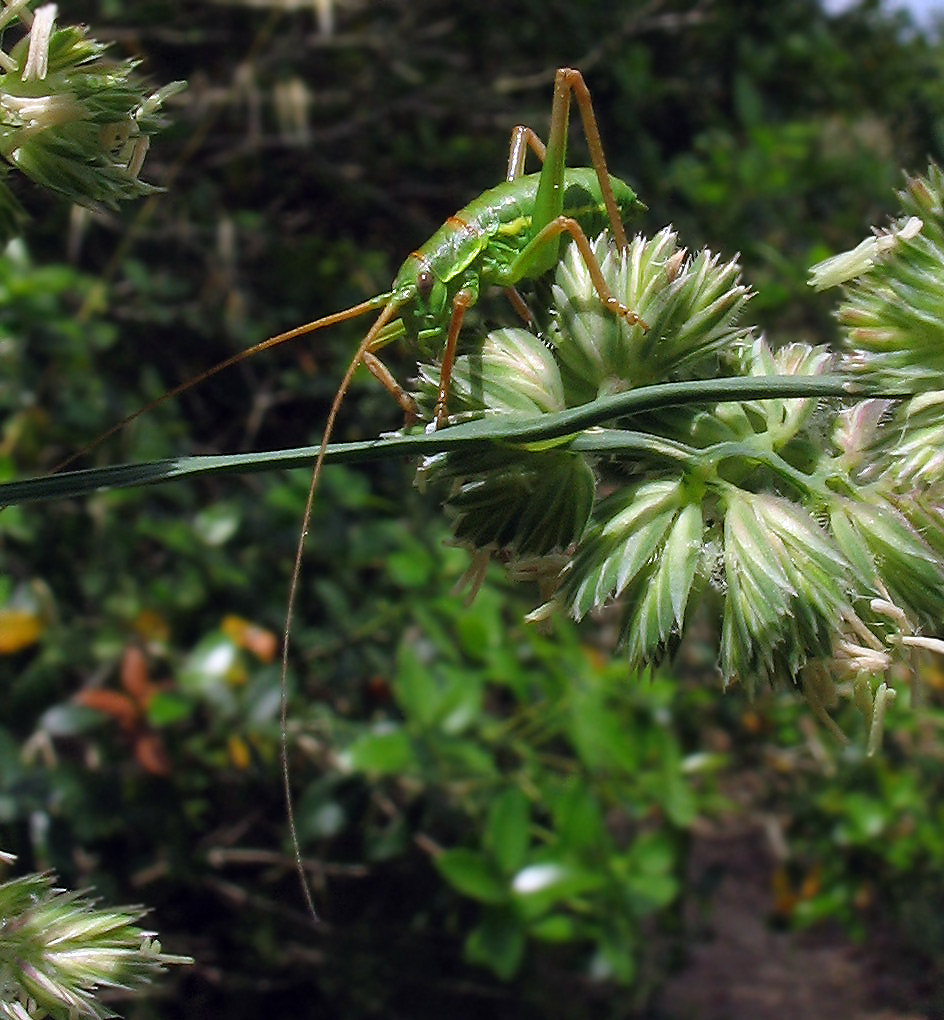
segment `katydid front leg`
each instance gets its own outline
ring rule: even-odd
[[[402,387],[393,374],[381,360],[372,351],[366,350],[362,357],[362,362],[370,372],[396,400],[404,414],[404,424],[408,428],[417,422],[418,410],[414,398]]]
[[[447,404],[458,338],[463,318],[467,309],[476,301],[477,289],[468,286],[460,289],[454,298],[446,342],[441,361],[439,389],[435,409],[435,428],[439,430],[446,422],[448,417]]]

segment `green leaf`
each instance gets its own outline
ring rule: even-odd
[[[578,935],[578,926],[574,918],[564,914],[552,914],[530,922],[527,928],[528,935],[539,940],[554,943],[562,943],[575,940]]]
[[[394,688],[398,702],[411,726],[427,731],[436,729],[455,736],[470,727],[480,715],[483,693],[482,679],[465,668],[456,667],[447,662],[426,662],[416,647],[404,642],[398,652],[398,668]]]
[[[646,876],[663,875],[671,871],[676,864],[677,852],[671,837],[666,832],[655,831],[642,834],[632,845],[628,855],[628,868],[630,872]]]
[[[195,707],[192,700],[173,692],[157,691],[147,704],[147,720],[152,726],[159,727],[168,726],[190,716],[193,712]]]
[[[497,871],[491,859],[483,853],[463,848],[443,851],[434,858],[436,868],[452,887],[464,895],[481,902],[496,904],[503,903],[509,899],[509,887]]]
[[[689,826],[694,820],[697,813],[696,799],[693,790],[683,776],[675,774],[668,777],[663,784],[661,802],[666,813],[672,823],[682,828]]]
[[[393,774],[412,770],[416,764],[413,745],[407,733],[398,727],[378,730],[363,735],[353,742],[339,757],[339,763],[350,770],[381,774]]]
[[[40,720],[40,728],[50,735],[56,737],[73,736],[87,732],[102,725],[102,713],[95,710],[70,703],[64,703],[53,706],[45,711]]]
[[[300,838],[304,840],[316,840],[332,838],[344,830],[349,821],[343,804],[333,797],[333,790],[322,781],[316,781],[307,788],[296,804],[296,823]]]
[[[399,816],[378,831],[372,830],[367,833],[366,854],[367,860],[378,862],[386,861],[402,855],[408,850],[412,841],[412,833],[409,824],[403,816]]]
[[[574,691],[568,724],[568,734],[581,761],[586,768],[593,770],[626,772],[631,773],[640,766],[640,748],[634,744],[624,722],[608,702],[595,691]]]
[[[484,845],[491,853],[503,873],[511,874],[523,864],[530,841],[529,825],[530,817],[530,805],[528,799],[520,789],[513,788],[506,791],[495,800],[490,808],[484,836]]]
[[[428,582],[437,566],[427,549],[418,542],[411,542],[408,548],[391,553],[386,559],[385,569],[392,581],[402,587],[408,589],[424,587]]]
[[[886,829],[890,820],[888,806],[879,800],[865,794],[852,792],[845,799],[843,805],[844,818],[837,824],[834,834],[835,841],[841,845],[855,845],[871,846],[874,842]]]
[[[598,943],[598,952],[593,962],[591,970],[594,977],[600,979],[614,979],[626,984],[632,983],[637,975],[636,957],[633,946],[626,938],[609,931]]]
[[[506,908],[486,909],[482,922],[470,933],[465,946],[465,957],[470,962],[486,966],[502,980],[509,980],[517,973],[523,957],[525,945],[525,933],[520,920],[513,911]]]
[[[473,603],[461,612],[455,622],[455,636],[458,640],[462,651],[471,661],[487,663],[495,651],[503,646],[504,632],[506,628],[504,602],[487,591],[478,593]]]
[[[680,885],[678,879],[670,875],[629,875],[625,882],[626,891],[632,898],[634,912],[640,917],[646,916],[659,909],[666,907],[676,899],[679,893]]]
[[[202,541],[211,546],[222,546],[232,538],[238,530],[241,520],[241,513],[238,507],[232,504],[218,503],[199,512],[194,519],[193,528]]]
[[[231,638],[221,632],[214,632],[202,639],[187,658],[178,675],[178,680],[181,690],[198,695],[210,702],[222,711],[231,711],[233,707],[233,686],[245,680],[245,668],[239,650]]]
[[[568,850],[574,852],[593,847],[604,846],[609,840],[605,828],[596,788],[576,780],[567,786],[554,803],[553,808],[554,824],[557,835],[564,847]]]
[[[439,713],[442,699],[439,685],[434,677],[429,664],[421,659],[416,646],[403,642],[397,652],[397,674],[394,685],[397,701],[408,720],[421,728],[427,728],[433,724]]]

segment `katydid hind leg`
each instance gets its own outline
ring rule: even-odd
[[[509,282],[538,275],[533,265],[535,257],[540,258],[548,244],[565,233],[570,235],[587,267],[595,289],[605,307],[631,325],[638,325],[646,332],[649,327],[636,312],[625,305],[616,298],[605,281],[602,270],[589,241],[580,224],[573,218],[560,215],[542,228],[519,254],[510,267]]]
[[[579,70],[560,67],[556,72],[550,129],[532,223],[534,231],[540,231],[562,214],[563,187],[571,93],[576,100],[593,167],[598,179],[612,234],[621,250],[627,250],[628,242],[611,185],[590,93]],[[549,244],[539,271],[544,272],[558,261],[559,248]]]
[[[598,126],[594,112],[590,93],[580,72],[575,69],[560,69],[557,75],[565,77],[577,103],[593,167],[596,172],[607,211],[611,233],[621,251],[628,249],[628,242],[612,189]]]

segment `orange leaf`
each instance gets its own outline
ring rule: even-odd
[[[118,692],[98,689],[79,691],[74,700],[82,706],[104,713],[116,719],[123,729],[127,731],[134,731],[140,723],[140,708],[126,695]]]
[[[147,662],[140,649],[133,645],[126,648],[122,661],[121,670],[121,684],[135,702],[143,707],[147,705],[156,690],[149,680]]]
[[[224,618],[221,627],[223,633],[231,639],[236,645],[249,651],[253,654],[262,662],[267,663],[274,660],[278,647],[278,639],[274,633],[235,615],[229,615]]]
[[[750,734],[755,735],[760,733],[764,728],[764,720],[755,710],[748,708],[743,713],[741,719],[741,723],[744,729]]]
[[[380,701],[388,701],[392,697],[390,684],[388,678],[382,675],[377,674],[370,677],[367,683],[367,690],[372,697]]]
[[[785,868],[781,865],[777,867],[771,878],[771,882],[773,897],[772,911],[775,916],[783,919],[791,917],[796,908],[797,898]]]
[[[137,737],[134,744],[134,758],[144,770],[154,775],[167,776],[171,771],[171,764],[165,748],[159,735],[149,732],[144,732]]]
[[[822,864],[817,864],[805,875],[801,884],[798,897],[802,900],[808,900],[813,898],[821,891],[822,879]]]

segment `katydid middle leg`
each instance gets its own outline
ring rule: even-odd
[[[545,160],[546,148],[543,142],[533,129],[525,125],[517,125],[513,130],[509,150],[508,168],[505,180],[509,182],[519,179],[523,174],[528,147],[532,150],[543,164]]]

